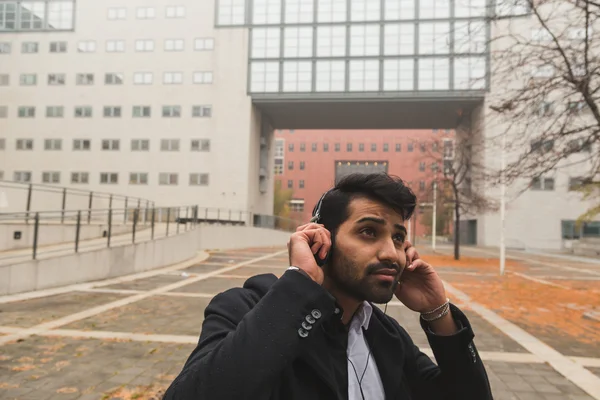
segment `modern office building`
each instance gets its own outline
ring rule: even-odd
[[[485,0],[127,0],[0,0],[0,179],[75,187],[152,199],[158,205],[197,204],[271,215],[273,207],[275,129],[465,129],[477,125],[485,127],[484,102],[498,84],[490,74],[488,41],[510,21],[491,27],[484,18],[490,11]],[[506,224],[509,244],[523,247],[562,248],[566,230],[587,206],[568,190],[570,173],[562,172],[554,177],[542,177],[528,193],[509,203]],[[469,217],[474,221],[478,244],[497,245],[500,225],[497,213]],[[498,7],[503,13],[524,14],[517,23],[528,33],[526,10],[513,1]],[[483,140],[495,132],[482,129]],[[8,212],[16,207],[8,195]],[[494,196],[497,190],[477,187]],[[459,123],[459,115],[469,115],[468,120]],[[494,164],[492,153],[483,161]]]

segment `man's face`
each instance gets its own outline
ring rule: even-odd
[[[349,205],[349,217],[339,228],[335,238],[335,249],[332,255],[332,262],[327,266],[325,273],[337,287],[337,289],[360,301],[366,300],[376,303],[386,303],[392,298],[402,271],[406,265],[406,257],[404,244],[407,234],[402,217],[391,208],[369,199],[363,198],[358,198],[351,201]]]

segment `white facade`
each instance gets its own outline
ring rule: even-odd
[[[31,178],[31,183],[43,183],[126,195],[154,200],[157,206],[196,205],[263,213],[272,213],[271,189],[262,194],[258,189],[258,130],[250,99],[246,93],[247,29],[214,29],[214,2],[183,0],[174,5],[173,1],[101,1],[84,0],[76,2],[74,30],[55,32],[0,32],[0,43],[9,44],[10,49],[0,54],[0,76],[8,76],[8,82],[0,86],[0,179],[10,180]],[[19,107],[35,107],[35,116],[30,118],[19,117]],[[66,43],[65,53],[50,53],[52,42]],[[87,174],[87,183],[75,183],[72,176],[73,172]],[[23,49],[37,47],[37,53],[23,53]]]

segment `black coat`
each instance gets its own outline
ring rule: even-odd
[[[223,400],[227,399],[272,400],[348,400],[348,374],[346,352],[347,332],[340,320],[341,313],[332,296],[318,284],[296,271],[287,271],[279,280],[272,274],[259,275],[248,279],[242,288],[231,289],[214,297],[206,308],[199,343],[188,359],[181,372],[168,389],[164,398],[168,400]],[[395,320],[374,306],[369,326],[365,334],[382,380],[386,399],[403,400],[487,400],[492,398],[486,372],[473,343],[474,335],[466,316],[452,305],[452,314],[461,329],[455,335],[444,337],[435,335],[423,325],[439,367],[417,348],[408,334]],[[307,336],[299,334],[302,322],[307,320],[307,315],[314,315],[312,328]]]

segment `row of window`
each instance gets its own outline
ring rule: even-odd
[[[217,25],[240,25],[251,24],[255,25],[280,24],[348,22],[408,20],[421,19],[448,19],[452,16],[459,18],[480,18],[488,16],[491,12],[486,0],[461,0],[453,2],[449,0],[386,0],[382,1],[359,0],[255,0],[251,3],[244,0],[219,0],[217,12]],[[503,16],[527,14],[529,8],[526,0],[499,0],[494,3],[496,13]],[[251,4],[251,12],[247,12],[246,8],[247,4]]]
[[[204,51],[213,50],[215,45],[214,38],[210,37],[194,38],[193,50],[198,51]],[[126,41],[121,39],[112,39],[105,42],[105,51],[108,53],[120,53],[126,51]],[[177,38],[172,39],[164,39],[163,51],[184,51],[185,47],[185,39]],[[138,39],[134,41],[134,48],[136,52],[151,52],[155,50],[155,39]],[[79,53],[95,53],[98,47],[96,40],[82,40],[77,43],[76,51]],[[48,43],[48,49],[49,53],[68,53],[68,41],[53,41]],[[26,54],[35,54],[40,52],[40,42],[28,41],[26,42],[21,42],[21,53]],[[13,50],[13,46],[12,42],[0,42],[0,54],[10,54]]]
[[[444,158],[453,158],[453,139],[448,139],[443,141],[443,148]],[[275,149],[275,157],[283,157],[283,142],[277,142]],[[417,145],[421,152],[427,151],[428,143],[420,142]],[[431,149],[434,153],[439,151],[439,146],[438,142],[431,142]],[[407,152],[413,152],[415,145],[414,143],[407,143]],[[334,152],[341,152],[341,143],[334,143]],[[353,143],[346,143],[346,152],[353,152]],[[370,152],[377,152],[377,143],[370,143]],[[395,143],[395,152],[402,152],[402,143]],[[295,143],[288,143],[288,152],[294,152],[295,148]],[[329,152],[329,143],[322,143],[322,148],[323,152]],[[365,151],[365,143],[358,143],[358,151],[361,152]],[[384,142],[381,149],[385,152],[389,152],[389,144]],[[306,151],[306,143],[300,143],[299,149],[301,153]],[[312,152],[318,151],[318,143],[312,143],[311,148]]]
[[[551,177],[537,177],[532,179],[529,187],[533,190],[540,191],[555,191],[555,179]],[[576,190],[582,185],[583,181],[581,178],[575,177],[570,177],[568,184],[568,190],[572,191]]]
[[[210,139],[190,139],[190,151],[210,152]],[[180,151],[180,139],[160,139],[160,151]],[[121,148],[120,139],[102,139],[100,145],[100,149],[104,151],[119,151]],[[150,151],[150,139],[131,139],[130,151]],[[90,151],[92,139],[73,139],[72,151]],[[59,151],[63,149],[63,139],[44,139],[44,150]],[[34,139],[16,139],[15,144],[16,150],[34,150]],[[6,150],[6,139],[0,137],[0,150]]]
[[[136,85],[149,85],[154,83],[154,72],[134,72],[132,82]],[[163,73],[163,84],[184,84],[184,72],[178,71],[169,71]],[[209,84],[213,83],[213,75],[212,71],[194,71],[192,74],[192,83],[197,84]],[[109,85],[122,85],[125,81],[125,73],[104,73],[104,84]],[[50,86],[65,86],[67,79],[65,73],[53,73],[47,75],[47,84]],[[94,85],[95,81],[95,74],[91,73],[76,73],[75,80],[76,85]],[[38,84],[38,75],[34,73],[28,73],[26,74],[21,74],[19,78],[19,84],[22,86],[34,86]],[[10,85],[10,74],[0,74],[0,86],[6,86]]]
[[[194,105],[191,110],[191,117],[198,118],[208,118],[212,117],[212,105]],[[179,118],[183,116],[182,106],[176,105],[170,105],[168,106],[162,106],[161,112],[161,116],[165,118]],[[132,117],[137,118],[150,118],[152,115],[152,106],[138,105],[140,106],[132,106]],[[108,118],[120,118],[123,114],[123,106],[103,106],[103,117]],[[74,106],[74,118],[92,118],[93,114],[93,106]],[[65,114],[65,106],[46,106],[46,117],[51,118],[64,118]],[[36,106],[19,106],[16,114],[20,118],[36,118]],[[0,118],[8,118],[8,106],[0,106]]]
[[[424,181],[419,181],[419,190],[421,191],[425,191],[427,187],[426,182]],[[298,180],[298,189],[304,189],[305,187],[305,180]],[[290,189],[294,189],[294,180],[288,180],[287,183],[287,188]],[[302,209],[297,210],[293,209],[291,210],[294,211],[303,211],[303,206]],[[296,202],[295,205],[302,204],[297,202]]]
[[[188,182],[190,186],[208,186],[209,182],[209,173],[190,173]],[[129,175],[129,185],[149,185],[149,174],[144,172],[131,172]],[[179,185],[179,173],[158,173],[158,185]],[[61,172],[55,171],[45,171],[41,173],[41,182],[48,184],[61,184]],[[71,172],[69,181],[73,184],[90,184],[90,172]],[[119,184],[119,173],[115,172],[101,172],[99,175],[99,184]],[[13,176],[13,180],[17,182],[32,183],[32,171],[14,171]],[[0,180],[4,179],[4,173],[0,170]]]

